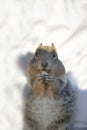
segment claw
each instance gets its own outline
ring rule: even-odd
[[[46,73],[44,74],[39,74],[37,75],[37,79],[41,82],[50,83],[48,82],[53,82],[54,80],[54,76],[50,74]]]
[[[37,78],[40,82],[44,82],[45,81],[45,77],[43,75],[39,74],[38,73]]]
[[[46,82],[53,82],[54,80],[54,76],[52,75],[46,75],[45,78]]]

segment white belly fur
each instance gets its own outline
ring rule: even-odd
[[[38,97],[35,101],[34,103],[36,116],[35,117],[36,119],[40,124],[41,125],[45,128],[46,127],[54,120],[58,119],[58,116],[60,112],[60,107],[58,107],[58,101],[57,101],[53,99],[46,98],[42,98],[42,99]]]

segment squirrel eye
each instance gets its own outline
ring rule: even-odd
[[[38,55],[37,51],[36,53],[35,51],[35,59],[37,59]]]
[[[53,53],[53,59],[55,60],[57,57],[55,53]]]

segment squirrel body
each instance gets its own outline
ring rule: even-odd
[[[65,68],[62,62],[60,61],[56,52],[55,46],[52,44],[51,46],[47,46],[39,45],[39,47],[37,48],[34,56],[29,63],[27,72],[28,74],[28,78],[29,86],[26,91],[24,95],[24,130],[71,130],[71,125],[73,124],[75,104],[75,93],[73,89],[65,71]]]

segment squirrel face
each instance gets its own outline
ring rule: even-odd
[[[28,67],[28,71],[29,75],[33,77],[34,76],[42,71],[44,71],[48,73],[53,74],[56,76],[61,76],[65,73],[65,69],[62,63],[59,59],[54,45],[52,44],[51,46],[47,46],[39,45],[39,46],[36,50],[34,56],[31,60]]]

